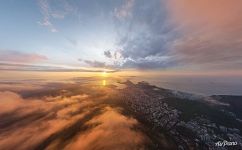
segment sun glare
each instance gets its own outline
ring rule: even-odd
[[[105,86],[106,86],[106,80],[102,80],[102,85]]]
[[[105,71],[102,72],[102,77],[107,77],[107,72]]]

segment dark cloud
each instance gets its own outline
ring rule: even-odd
[[[108,50],[106,51],[104,51],[104,55],[108,58],[112,58],[112,55],[110,51]]]
[[[119,71],[120,67],[121,68],[119,63],[113,62],[113,64],[108,64],[105,62],[94,60],[86,60],[78,59],[78,61],[79,61],[86,64],[87,65],[91,67],[94,67],[94,69],[96,68],[100,70],[96,70],[96,72],[100,72],[104,71],[100,69],[106,69],[107,72],[115,72]]]
[[[145,57],[147,58],[134,59],[136,60],[130,59],[126,59],[122,65],[122,68],[130,68],[147,69],[155,69],[164,68],[162,69],[169,68],[171,66],[175,65],[174,62],[176,61],[172,61],[164,57],[155,57],[149,58],[151,57]]]
[[[105,62],[98,61],[94,60],[83,60],[79,59],[79,61],[81,61],[87,64],[92,67],[102,68],[106,67],[106,66]]]

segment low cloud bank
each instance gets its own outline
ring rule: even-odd
[[[134,119],[121,115],[120,110],[109,106],[105,104],[100,104],[99,98],[103,101],[103,96],[99,97],[95,97],[95,101],[90,95],[83,94],[67,96],[59,95],[54,97],[50,96],[44,96],[40,98],[23,99],[19,94],[8,91],[4,91],[0,93],[0,145],[1,149],[15,149],[17,145],[19,150],[32,149],[86,149],[84,150],[92,149],[116,149],[120,148],[129,149],[133,149],[139,147],[141,148],[145,138],[139,131],[131,130],[139,123]]]

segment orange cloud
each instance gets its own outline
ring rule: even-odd
[[[0,50],[0,61],[13,62],[29,63],[36,62],[44,61],[48,59],[46,56],[34,53],[26,53],[18,51],[8,50]]]
[[[4,92],[0,92],[0,101],[1,99],[0,104],[0,114],[3,113],[7,113],[5,112],[11,111],[15,109],[20,105],[21,105],[23,101],[21,97],[17,94],[12,92],[6,91]]]
[[[1,120],[0,125],[0,149],[15,149],[17,145],[19,150],[33,149],[37,146],[43,141],[53,134],[57,133],[62,130],[67,126],[74,123],[79,119],[85,116],[89,109],[83,109],[92,105],[92,101],[85,101],[89,97],[86,95],[80,95],[72,96],[68,98],[56,97],[48,97],[40,99],[24,99],[19,95],[15,93],[8,91],[4,92],[0,92],[0,116]]]
[[[178,0],[180,1],[174,0],[170,0],[168,3],[169,8],[171,15],[179,24],[182,23],[188,24],[189,23],[190,25],[199,27],[199,29],[203,26],[211,26],[219,28],[224,27],[240,27],[237,25],[242,24],[242,19],[240,14],[242,13],[242,1],[234,0],[212,0],[214,1],[208,0]]]
[[[96,124],[100,123],[101,124],[97,126],[88,132],[84,134],[80,134],[75,140],[66,147],[66,149],[87,149],[85,150],[94,149],[105,149],[109,150],[128,149],[140,149],[145,148],[141,146],[143,146],[145,139],[144,135],[141,133],[131,129],[139,123],[136,120],[132,118],[128,118],[122,115],[116,110],[110,107],[106,107],[101,115],[94,118],[88,122],[86,124],[90,126],[94,124]]]
[[[0,127],[0,149],[15,149],[17,145],[19,150],[32,149],[59,149],[60,147],[63,149],[92,149],[96,148],[115,149],[136,149],[137,147],[144,148],[144,141],[146,141],[146,137],[140,132],[136,130],[133,130],[138,124],[137,120],[125,116],[121,114],[121,110],[109,107],[104,104],[99,104],[104,100],[102,95],[93,97],[85,94],[75,95],[66,97],[61,95],[53,97],[44,97],[36,99],[25,99],[16,93],[8,91],[0,92],[0,120],[1,118]]]
[[[174,24],[181,32],[181,37],[176,40],[173,48],[178,62],[184,63],[192,65],[198,65],[207,67],[228,68],[241,68],[242,60],[242,53],[241,49],[242,45],[242,16],[241,18],[242,10],[242,1],[234,0],[175,0],[169,0],[167,4],[170,16]]]

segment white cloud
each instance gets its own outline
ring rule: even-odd
[[[73,9],[71,5],[69,5],[68,1],[64,0],[57,1],[43,0],[39,0],[38,3],[38,4],[40,8],[42,16],[43,14],[43,18],[42,20],[38,22],[41,26],[45,26],[46,27],[52,32],[58,32],[57,28],[56,27],[53,23],[53,20],[58,19],[65,19],[65,16],[71,12],[73,11]],[[56,7],[57,6],[59,7]]]
[[[50,20],[52,15],[51,15],[52,13],[49,5],[48,0],[39,0],[38,3],[39,1],[39,6],[41,10],[41,12],[43,16],[43,20],[38,22],[40,25],[45,26],[52,32],[58,32],[58,31],[55,27]]]
[[[120,19],[132,16],[132,9],[134,5],[135,0],[125,0],[124,4],[119,8],[115,8],[114,12],[115,18],[116,16],[119,20]]]

